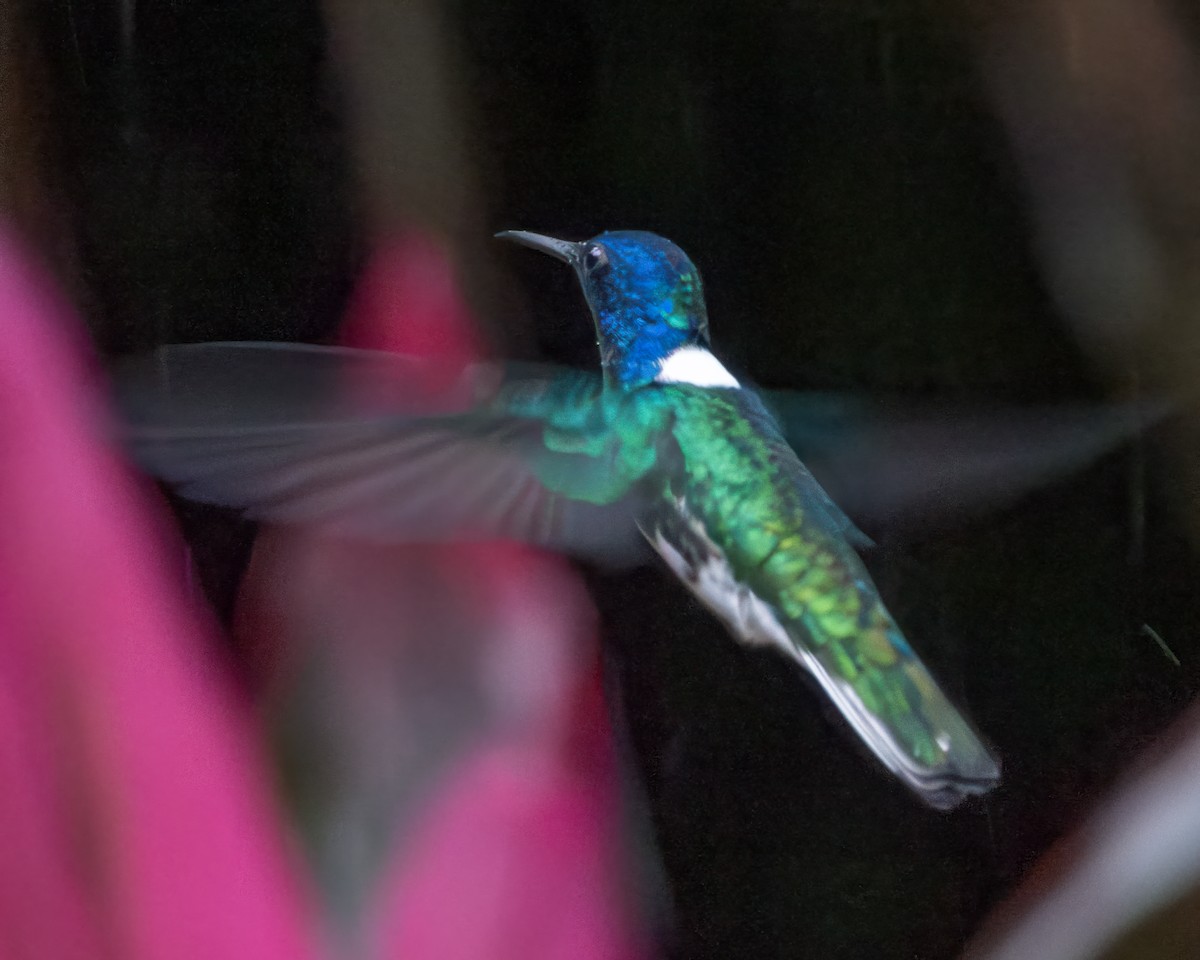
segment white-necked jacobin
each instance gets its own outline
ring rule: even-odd
[[[700,273],[679,247],[654,233],[611,231],[579,244],[516,230],[499,235],[558,258],[574,268],[595,321],[603,375],[532,367],[498,376],[464,412],[431,412],[390,393],[407,375],[403,361],[367,351],[275,344],[206,344],[165,348],[124,386],[140,459],[191,498],[241,507],[266,520],[319,523],[346,532],[388,539],[507,537],[584,554],[603,552],[641,534],[741,644],[777,649],[808,671],[880,762],[934,808],[945,809],[997,785],[1000,766],[904,639],[852,545],[865,539],[798,459],[763,403],[711,354]]]

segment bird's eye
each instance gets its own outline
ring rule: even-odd
[[[609,261],[608,256],[604,248],[599,245],[594,245],[585,252],[583,259],[583,267],[586,272],[592,273],[608,265]]]

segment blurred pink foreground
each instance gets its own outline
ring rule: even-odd
[[[0,958],[295,958],[339,956],[327,917],[278,803],[253,704],[241,697],[207,616],[184,599],[181,547],[153,504],[155,495],[102,440],[106,428],[101,375],[86,362],[77,321],[5,232],[0,235],[0,311],[6,335],[0,362],[0,503],[5,513],[0,547]],[[403,618],[415,591],[387,575],[433,566],[462,576],[461,598],[497,643],[474,650],[487,720],[436,773],[410,808],[370,883],[357,940],[366,955],[409,959],[620,960],[645,955],[623,898],[616,860],[616,809],[610,738],[592,667],[589,607],[568,569],[548,558],[507,546],[397,548],[389,558],[355,554],[350,544],[309,555],[311,581],[272,578],[269,569],[290,554],[278,542],[255,558],[239,618],[243,632],[263,628],[264,690],[285,682],[302,616],[319,617],[308,643],[337,643],[338,676],[367,678],[390,651],[438,645],[428,622]],[[352,323],[354,342],[442,356],[453,365],[470,357],[469,332],[444,257],[417,240],[387,246],[366,277]],[[340,581],[372,570],[377,581],[363,588],[358,620],[333,633],[329,599]],[[345,703],[347,715],[378,719],[369,690]],[[389,343],[380,330],[411,331],[412,339]],[[298,551],[316,549],[302,534],[288,533]],[[371,731],[365,742],[388,743],[387,729]],[[273,593],[272,582],[289,582],[297,595]],[[294,614],[288,604],[304,594],[310,605]],[[380,622],[394,630],[394,649],[380,635]]]

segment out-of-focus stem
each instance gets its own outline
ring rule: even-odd
[[[469,115],[458,53],[442,0],[325,0],[324,5],[333,37],[332,47],[350,121],[365,220],[375,236],[391,235],[402,229],[417,228],[449,245],[469,301],[486,324],[492,313],[496,281],[488,269],[494,253],[480,207],[477,175],[470,156]]]
[[[1012,0],[1002,5],[988,5],[978,33],[984,72],[1023,174],[1042,267],[1053,295],[1084,347],[1119,385],[1139,380],[1146,393],[1171,396],[1182,409],[1193,410],[1200,399],[1200,70],[1185,34],[1164,3],[1107,0]],[[1200,419],[1193,415],[1182,418],[1173,449],[1179,474],[1172,486],[1194,539],[1200,540]]]
[[[0,132],[0,215],[16,226],[64,280],[75,277],[73,247],[54,189],[55,160],[49,118],[53,101],[53,93],[22,3],[0,3]]]

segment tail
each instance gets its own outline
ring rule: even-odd
[[[788,630],[788,652],[810,672],[868,748],[894,774],[932,808],[950,810],[969,796],[986,793],[999,783],[1001,766],[966,719],[950,702],[877,600],[867,625],[845,636],[836,636],[816,617],[802,616],[805,636],[794,636],[798,631]]]
[[[658,514],[644,529],[646,537],[680,579],[725,623],[734,637],[747,646],[779,648],[807,669],[878,760],[928,804],[938,810],[950,810],[970,795],[985,793],[999,783],[999,765],[969,723],[946,698],[887,612],[865,568],[844,540],[838,523],[822,513],[809,513],[825,524],[777,539],[768,550],[754,554],[742,547],[737,571],[730,565],[727,554],[708,536],[704,525],[679,502]]]

